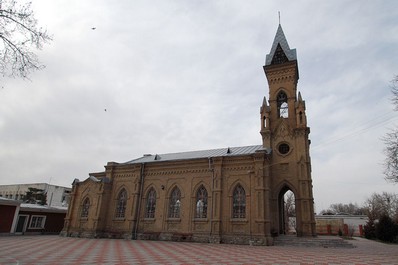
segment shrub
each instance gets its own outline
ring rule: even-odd
[[[369,218],[369,219],[365,225],[364,228],[364,234],[365,238],[370,239],[375,239],[376,237],[376,232],[375,224],[373,219]]]
[[[388,215],[383,215],[380,219],[378,224],[376,224],[375,231],[376,236],[379,240],[387,242],[394,242],[394,241],[398,235],[398,230],[397,226]]]

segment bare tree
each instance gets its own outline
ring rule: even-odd
[[[384,141],[385,147],[384,151],[386,156],[384,164],[384,173],[386,180],[393,182],[398,183],[398,128],[394,128],[388,133],[385,136],[382,140]],[[395,106],[395,110],[398,111],[398,74],[392,81],[391,92],[392,90],[393,96],[392,101]]]
[[[33,51],[33,49],[42,49],[43,44],[49,42],[53,39],[46,31],[38,26],[38,22],[31,8],[31,2],[19,4],[14,0],[0,0],[0,38],[2,42],[0,42],[0,72],[4,78],[4,76],[28,78],[28,75],[33,71],[42,69],[44,66],[39,61],[37,56]]]
[[[392,99],[393,105],[395,105],[395,110],[398,111],[398,75],[391,81],[392,83],[391,90],[393,94],[393,98]]]
[[[374,193],[371,196],[371,197],[366,200],[366,206],[368,211],[368,215],[369,219],[375,220],[379,219],[384,215],[388,216],[394,220],[398,221],[398,196],[395,194],[386,192],[380,193],[382,194]]]
[[[284,214],[285,220],[284,219],[285,226],[285,232],[288,233],[295,231],[296,227],[296,218],[295,201],[295,197],[293,192],[289,190],[285,193],[284,198],[284,204],[285,210],[284,208],[285,216]]]
[[[328,215],[345,214],[354,215],[365,215],[366,213],[366,209],[362,207],[360,207],[355,203],[344,204],[340,203],[335,203],[337,204],[331,204],[327,210],[323,210],[322,209],[321,214]]]

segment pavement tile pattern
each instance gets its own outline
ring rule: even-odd
[[[271,246],[272,247],[259,246],[216,244],[187,243],[179,242],[151,241],[111,239],[97,239],[75,238],[55,236],[43,236],[6,236],[0,237],[0,264],[47,264],[171,264],[189,265],[198,264],[223,264],[227,265],[244,264],[309,264],[398,264],[398,245],[385,244],[360,238],[351,241],[357,247],[353,248],[287,247]]]

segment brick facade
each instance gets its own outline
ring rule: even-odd
[[[294,193],[295,199],[297,232],[297,236],[315,236],[315,229],[310,158],[309,153],[309,132],[305,112],[305,103],[296,89],[298,77],[298,68],[295,51],[289,48],[280,25],[264,69],[269,87],[269,102],[264,97],[263,104],[260,109],[262,145],[246,147],[219,149],[172,154],[144,156],[126,163],[108,162],[104,172],[90,174],[89,178],[84,181],[74,180],[70,203],[62,234],[66,236],[105,237],[221,243],[272,245],[274,236],[285,232],[283,202],[283,196],[288,189]],[[201,190],[206,194],[203,201],[199,195]]]

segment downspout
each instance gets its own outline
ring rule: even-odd
[[[212,199],[211,208],[210,225],[210,238],[212,235],[212,226],[213,216],[214,200],[215,200],[214,195],[214,168],[212,168],[212,163],[211,165],[212,159],[211,157],[208,158],[209,162],[209,169],[212,173]]]
[[[140,218],[141,208],[142,195],[144,186],[143,184],[144,179],[144,175],[145,163],[142,163],[141,166],[141,170],[140,189],[140,193],[138,197],[138,204],[136,213],[136,220],[134,229],[133,238],[132,239],[136,240],[137,238],[138,229],[139,223]]]

